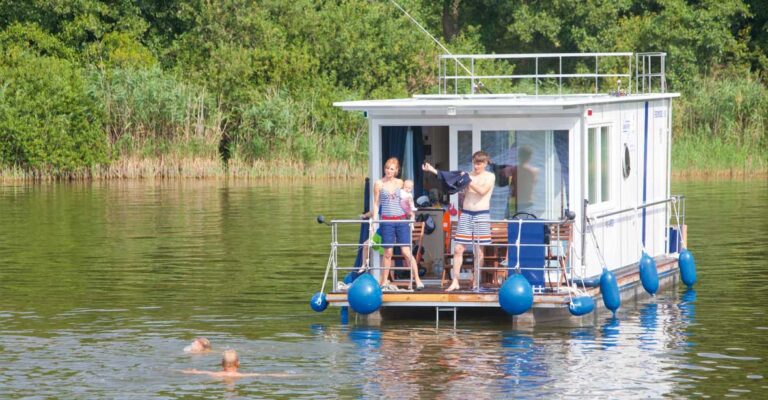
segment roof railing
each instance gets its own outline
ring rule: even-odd
[[[609,79],[612,83],[611,92],[618,95],[630,94],[637,89],[641,93],[652,93],[654,80],[659,81],[660,92],[666,92],[665,67],[665,53],[645,53],[617,52],[615,53],[563,53],[517,54],[460,55],[444,54],[439,57],[439,94],[472,95],[490,91],[484,82],[495,81],[514,81],[533,80],[533,94],[538,97],[543,80],[557,80],[557,95],[563,95],[564,80],[582,79],[593,82],[592,86],[595,94],[600,94],[601,80]],[[505,62],[507,67],[496,65],[491,69],[494,73],[487,73],[486,63],[499,63]],[[517,69],[523,68],[528,64],[529,73],[516,73]],[[622,91],[621,83],[623,79],[628,86]],[[635,82],[633,88],[633,55],[634,59]],[[572,65],[563,67],[564,60]],[[506,70],[513,73],[497,73]],[[659,70],[653,73],[653,67]]]
[[[635,56],[635,68],[636,72],[635,79],[635,86],[639,93],[653,93],[653,88],[654,78],[657,78],[660,92],[665,94],[666,90],[665,63],[666,53],[660,52],[648,52],[644,53],[637,53]],[[655,67],[659,70],[653,73],[654,64],[655,60]]]

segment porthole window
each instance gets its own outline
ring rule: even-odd
[[[631,169],[631,165],[630,154],[629,149],[627,144],[625,142],[624,149],[624,153],[622,169],[623,176],[625,179],[629,177]]]

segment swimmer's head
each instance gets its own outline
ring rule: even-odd
[[[203,352],[211,350],[211,346],[210,342],[207,338],[203,337],[198,337],[189,345],[184,348],[184,352],[191,352],[195,353],[199,352]]]
[[[239,359],[235,350],[227,350],[223,352],[221,364],[224,371],[231,372],[236,372],[239,367]]]
[[[405,180],[403,184],[403,190],[408,191],[406,192],[411,192],[413,191],[414,183],[413,181],[409,179],[410,180]]]

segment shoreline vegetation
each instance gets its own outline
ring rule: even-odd
[[[34,0],[0,8],[0,181],[208,178],[338,178],[362,176],[367,168],[367,122],[360,113],[344,112],[332,106],[334,101],[409,97],[418,93],[436,93],[438,48],[390,3],[364,0],[321,2],[310,0],[279,2],[150,0],[139,2],[92,0],[64,3]],[[682,93],[673,103],[673,175],[680,177],[768,176],[768,8],[760,0],[725,0],[715,3],[680,0],[574,4],[556,0],[529,3],[516,1],[404,0],[403,5],[454,53],[561,53],[637,51],[667,51],[667,91]],[[525,92],[530,82],[515,84],[486,82],[494,93]],[[493,74],[530,73],[524,65],[490,66]],[[573,91],[582,91],[592,83],[574,80]],[[554,66],[540,65],[541,72],[554,73]],[[607,64],[604,73],[621,67]],[[542,91],[555,90],[542,81]],[[576,71],[588,67],[577,63]]]

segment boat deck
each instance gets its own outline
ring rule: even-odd
[[[482,288],[478,291],[472,290],[459,290],[451,292],[445,292],[443,288],[428,285],[423,291],[408,291],[384,292],[382,297],[382,308],[391,307],[489,307],[500,308],[498,297],[498,288]],[[546,292],[534,292],[534,301],[533,308],[563,308],[568,307],[570,297],[567,292],[559,293]],[[631,288],[640,284],[639,273],[637,263],[614,271],[620,292],[624,292]],[[657,269],[660,278],[676,273],[677,259],[671,256],[656,257]],[[346,292],[330,292],[327,297],[329,304],[336,306],[348,306]],[[596,299],[600,297],[600,287],[586,287],[586,293]]]

